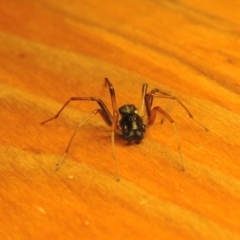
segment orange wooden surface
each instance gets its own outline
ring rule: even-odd
[[[85,1],[27,0],[19,1],[14,0],[0,2],[0,115],[1,119],[0,138],[0,239],[194,239],[240,239],[240,164],[239,155],[240,101],[239,97],[240,89],[240,37],[240,2],[227,0],[211,1],[204,0],[160,1],[138,0],[134,1],[96,0]],[[187,116],[183,109],[176,102],[172,106],[170,114],[176,121],[182,148],[185,171],[180,171],[180,161],[172,126],[166,120],[163,125],[156,124],[147,130],[146,137],[140,145],[129,146],[122,140],[116,138],[116,149],[121,181],[115,181],[110,138],[110,130],[98,115],[81,128],[61,169],[55,173],[54,168],[65,148],[76,125],[96,108],[96,103],[72,102],[58,119],[43,126],[39,123],[53,116],[71,96],[99,96],[111,107],[108,90],[104,85],[103,77],[108,77],[115,87],[119,106],[125,103],[139,104],[141,99],[141,85],[148,82],[150,89],[157,87],[179,97],[198,120],[208,127],[210,131],[206,132]],[[165,107],[166,101],[158,99],[153,104]]]

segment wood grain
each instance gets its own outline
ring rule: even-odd
[[[140,0],[132,1],[100,0],[80,1],[53,0],[19,1],[13,0],[0,3],[0,107],[1,111],[0,146],[0,239],[177,239],[240,239],[240,164],[239,160],[240,94],[240,29],[240,3],[223,0],[216,1],[182,0],[154,1]],[[98,115],[81,127],[62,167],[57,173],[53,170],[66,146],[72,133],[79,122],[96,108],[96,103],[80,102],[71,103],[58,119],[41,127],[40,122],[52,117],[71,96],[92,96],[101,97],[111,109],[109,94],[104,85],[104,77],[108,77],[115,87],[119,106],[127,103],[140,104],[142,83],[148,83],[150,89],[157,87],[176,96],[184,102],[195,118],[210,129],[206,132],[190,118],[177,102],[172,103],[170,114],[176,122],[182,148],[185,171],[181,171],[179,155],[172,126],[166,121],[162,125],[157,123],[148,129],[142,144],[129,146],[117,136],[116,149],[121,181],[116,182],[110,139],[110,130]],[[153,104],[167,107],[167,101],[157,99]]]

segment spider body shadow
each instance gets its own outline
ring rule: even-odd
[[[70,148],[72,142],[79,128],[86,122],[90,119],[97,114],[100,114],[103,119],[107,125],[111,127],[111,140],[113,156],[115,166],[116,176],[116,180],[119,181],[120,180],[118,168],[116,159],[115,146],[115,133],[122,135],[125,140],[130,143],[140,143],[144,136],[145,130],[146,132],[146,127],[152,125],[155,121],[157,113],[159,113],[171,123],[173,127],[177,143],[181,164],[182,170],[184,170],[181,148],[176,126],[174,121],[170,115],[164,110],[159,106],[152,107],[154,98],[164,98],[172,100],[176,100],[185,110],[189,116],[191,118],[204,128],[207,132],[208,129],[195,119],[193,117],[189,110],[186,107],[178,98],[158,89],[154,89],[147,93],[147,84],[143,84],[142,89],[142,100],[140,110],[138,114],[137,109],[133,104],[126,104],[118,108],[115,91],[113,86],[109,80],[105,78],[106,85],[108,86],[110,94],[112,106],[112,114],[109,110],[105,104],[100,98],[94,97],[71,97],[62,107],[55,116],[41,123],[44,124],[54,119],[56,119],[68,104],[73,101],[96,101],[100,108],[95,109],[88,117],[78,124],[71,137],[68,143],[68,145],[63,155],[59,161],[56,165],[56,171],[60,168]],[[147,114],[147,121],[145,124],[143,119]]]

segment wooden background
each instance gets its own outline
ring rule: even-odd
[[[0,239],[188,239],[240,239],[240,152],[239,148],[240,108],[240,5],[239,1],[183,0],[121,0],[74,0],[70,1],[62,0],[8,0],[0,3],[0,160]],[[166,121],[161,125],[157,123],[148,129],[144,141],[139,145],[128,146],[124,141],[116,138],[116,149],[121,181],[116,182],[110,139],[110,130],[99,116],[95,117],[80,130],[61,169],[55,173],[54,168],[65,148],[76,125],[97,107],[97,103],[73,102],[58,119],[41,127],[41,122],[53,116],[70,96],[99,96],[111,107],[108,89],[104,86],[104,77],[108,77],[115,87],[119,106],[127,103],[140,104],[142,83],[148,83],[151,89],[157,87],[179,97],[198,120],[209,128],[209,132],[205,131],[189,118],[182,108],[175,102],[169,112],[177,124],[186,171],[181,171],[179,156],[172,126]],[[165,107],[168,102],[158,99],[153,104]]]

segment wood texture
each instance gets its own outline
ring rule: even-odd
[[[239,160],[240,94],[240,41],[240,2],[234,1],[167,0],[106,1],[92,0],[88,1],[44,0],[13,0],[0,2],[0,114],[1,120],[0,137],[0,239],[9,239],[219,239],[240,239],[240,164]],[[53,170],[64,150],[76,125],[97,107],[96,103],[72,102],[58,119],[41,127],[40,122],[52,117],[71,96],[99,96],[111,107],[108,90],[104,86],[104,77],[108,77],[115,87],[119,106],[128,103],[139,105],[141,98],[141,85],[148,82],[150,89],[157,87],[176,96],[185,103],[196,119],[208,127],[210,131],[206,132],[190,119],[178,103],[174,102],[169,112],[177,124],[183,155],[185,171],[181,171],[179,155],[172,126],[166,121],[162,125],[157,123],[148,129],[144,141],[138,145],[128,145],[117,136],[116,149],[121,181],[116,182],[110,139],[110,130],[98,115],[79,130],[65,162],[57,173]],[[167,101],[157,99],[153,104],[167,107]]]

